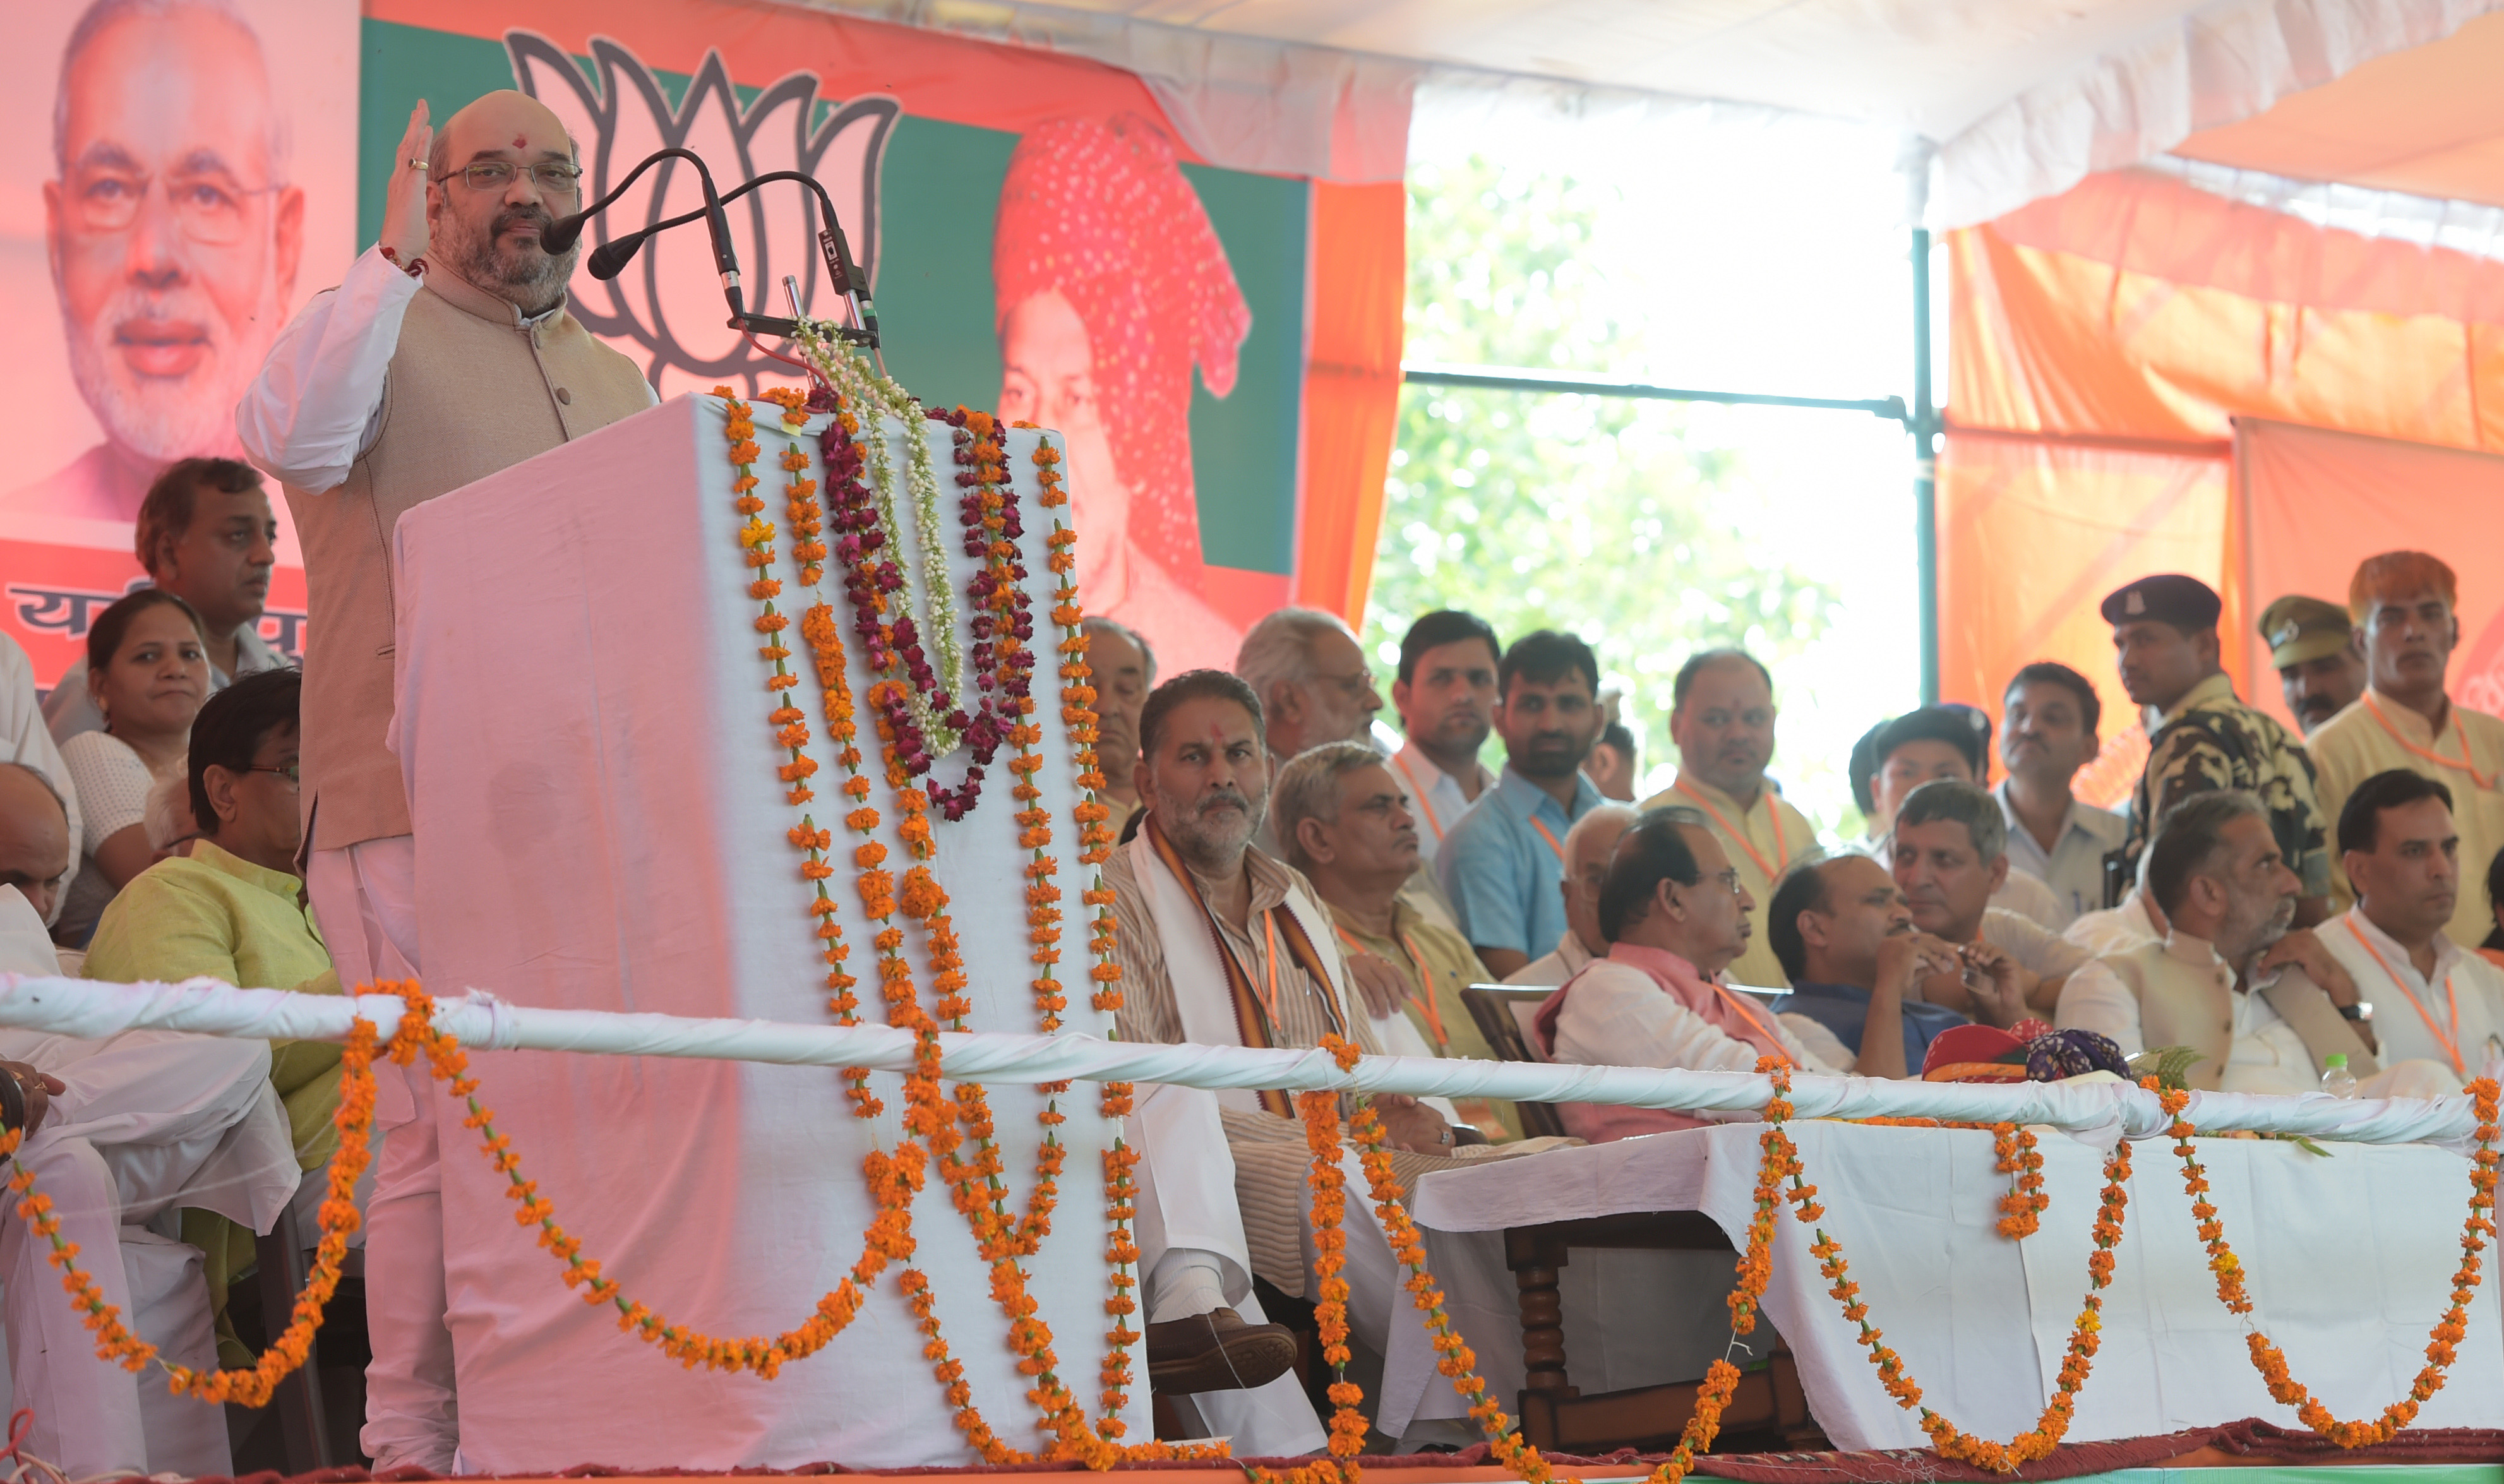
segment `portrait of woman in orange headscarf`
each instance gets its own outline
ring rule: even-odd
[[[1061,120],[1024,134],[1010,161],[999,206],[992,259],[1004,377],[997,406],[1002,417],[1058,430],[1066,441],[1082,600],[1087,607],[1141,630],[1158,648],[1164,670],[1232,665],[1240,632],[1205,602],[1190,431],[1193,371],[1215,397],[1231,394],[1251,314],[1203,205],[1180,170],[1172,143],[1154,122],[1127,113],[1106,121]]]

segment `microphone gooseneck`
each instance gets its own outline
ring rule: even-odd
[[[802,185],[815,195],[825,224],[816,233],[831,285],[848,299],[857,328],[844,334],[878,349],[878,319],[864,276],[854,264],[830,195],[817,179],[801,171],[782,170],[756,176],[701,207],[623,235],[594,251],[586,264],[594,277],[606,281],[621,273],[649,237],[703,218],[711,219],[722,208],[767,184],[788,181]],[[778,322],[761,322],[744,328],[786,333],[794,325]]]
[[[707,219],[716,268],[733,317],[746,314],[740,288],[740,275],[719,195],[706,163],[692,151],[673,146],[654,152],[637,164],[617,186],[584,209],[555,222],[540,237],[542,250],[552,256],[568,251],[575,244],[588,222],[613,204],[648,169],[667,158],[683,158],[693,166],[698,175],[706,205],[700,214]],[[635,251],[630,247],[618,259],[609,274],[595,276],[613,277]]]

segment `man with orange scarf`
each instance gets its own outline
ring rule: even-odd
[[[1534,1023],[1552,1059],[1564,1063],[1749,1072],[1761,1056],[1781,1056],[1803,1071],[1900,1078],[1907,1075],[1901,1032],[1902,984],[1897,977],[1882,978],[1871,990],[1857,1059],[1825,1026],[1801,1018],[1784,1018],[1720,978],[1747,947],[1755,905],[1710,826],[1697,814],[1676,807],[1649,810],[1621,839],[1600,892],[1599,916],[1610,953],[1588,963],[1541,1006]],[[1562,1110],[1568,1131],[1595,1142],[1698,1125],[1703,1120],[1664,1111],[1568,1103]]]
[[[1078,577],[1091,608],[1148,634],[1176,671],[1230,662],[1240,632],[1206,603],[1190,433],[1194,367],[1212,397],[1230,396],[1252,317],[1209,218],[1163,130],[1139,116],[1125,113],[1106,120],[1059,120],[1026,132],[1011,157],[997,214],[992,265],[1004,374],[998,404],[1001,417],[1059,429],[1069,450],[1069,486],[1076,509]]]

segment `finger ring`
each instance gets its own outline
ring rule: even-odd
[[[406,162],[411,169],[426,170],[432,169],[430,163],[427,159],[419,157],[412,157]]]

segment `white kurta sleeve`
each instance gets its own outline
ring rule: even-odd
[[[1641,970],[1602,963],[1585,971],[1575,984],[1557,1019],[1554,1060],[1569,1064],[1643,1066],[1679,1069],[1753,1072],[1759,1054],[1752,1044],[1729,1036],[1661,989]],[[1785,1048],[1798,1056],[1795,1041]]]
[[[387,372],[407,306],[421,288],[419,281],[381,257],[379,247],[369,249],[352,263],[337,289],[316,295],[277,337],[261,372],[236,407],[236,428],[242,445],[254,463],[288,485],[311,492],[329,491],[345,480],[355,460],[378,437]]]
[[[2054,1019],[2061,1029],[2083,1029],[2099,1033],[2113,1041],[2125,1058],[2145,1051],[2137,998],[2119,977],[2100,959],[2074,972],[2063,987]]]

